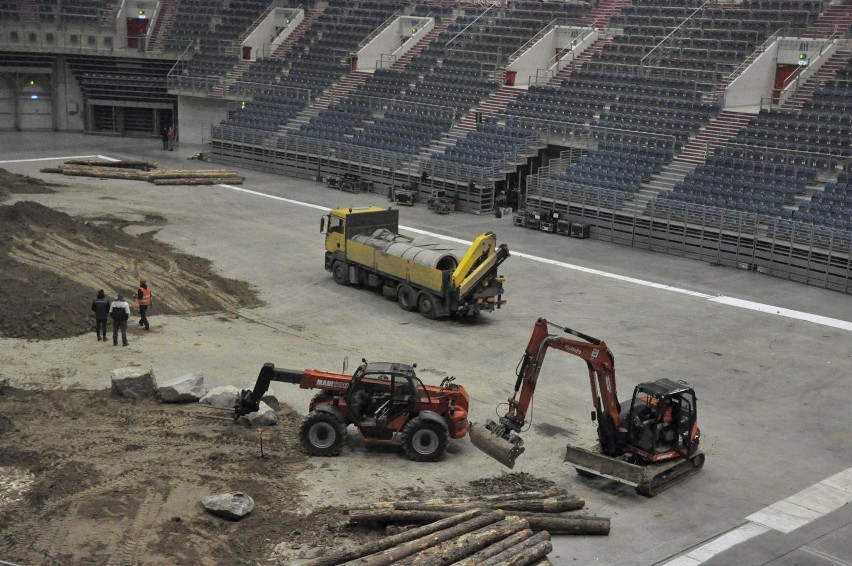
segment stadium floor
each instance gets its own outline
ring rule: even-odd
[[[626,487],[601,480],[581,480],[561,461],[565,443],[593,439],[584,369],[579,362],[551,352],[542,371],[532,429],[525,434],[527,450],[515,469],[546,477],[585,497],[591,513],[612,518],[610,537],[556,537],[550,558],[554,564],[653,565],[852,565],[852,432],[848,379],[852,372],[852,299],[845,295],[744,271],[588,240],[580,240],[513,227],[511,219],[459,214],[438,217],[421,204],[401,211],[402,222],[409,230],[467,241],[489,229],[514,252],[504,266],[507,307],[467,325],[426,320],[368,292],[335,286],[323,271],[319,217],[326,207],[389,204],[382,195],[352,195],[328,189],[321,184],[246,170],[243,187],[157,187],[124,181],[100,183],[139,210],[140,203],[166,217],[169,225],[157,235],[177,247],[211,259],[226,274],[257,285],[271,304],[264,316],[279,321],[303,320],[344,351],[396,357],[397,352],[420,361],[419,366],[457,375],[472,393],[471,419],[487,419],[511,391],[514,369],[538,316],[604,339],[617,357],[622,399],[628,396],[636,382],[664,377],[686,380],[696,388],[707,465],[700,474],[649,500]],[[170,167],[191,168],[211,165],[186,159],[202,150],[197,146],[178,146],[175,152],[162,152],[160,141],[74,134],[0,132],[0,168],[41,177],[37,170],[73,156],[145,159]],[[469,459],[468,468],[497,473],[502,469],[465,443],[455,456]],[[39,201],[77,215],[84,212],[70,193],[59,197],[36,195]],[[451,469],[452,463],[423,472],[430,479],[471,472]],[[287,300],[290,289],[312,287],[309,303]],[[311,396],[294,395],[294,407]]]

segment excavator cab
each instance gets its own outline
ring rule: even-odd
[[[636,386],[629,406],[622,409],[621,428],[627,439],[626,445],[630,451],[651,462],[669,459],[678,455],[688,457],[693,455],[698,446],[697,407],[695,392],[688,384],[667,379],[662,379],[652,382],[642,383]]]

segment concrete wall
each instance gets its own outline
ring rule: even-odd
[[[85,109],[83,95],[75,77],[66,64],[64,57],[59,56],[54,69],[54,98],[55,128],[60,131],[83,131],[85,127]]]
[[[599,35],[597,31],[573,26],[557,26],[528,48],[513,62],[506,67],[506,71],[516,71],[515,85],[522,86],[536,83],[536,72],[540,81],[546,81],[572,61],[576,57],[596,41]],[[559,51],[571,46],[572,41],[577,41],[572,50],[561,58],[559,62],[555,62],[555,57]]]
[[[402,16],[395,20],[383,30],[358,52],[357,70],[364,71],[374,71],[382,61],[386,67],[403,55],[415,45],[434,27],[434,18],[425,18]],[[382,58],[383,54],[385,58],[383,62]]]
[[[201,144],[203,140],[209,139],[211,127],[218,124],[228,117],[228,109],[229,101],[180,95],[178,99],[178,118],[177,133],[179,141],[184,143]]]
[[[242,43],[242,47],[252,47],[251,60],[268,57],[274,49],[295,31],[304,18],[304,9],[275,8],[257,26]],[[288,18],[290,22],[286,23]],[[281,32],[277,33],[280,28]]]
[[[777,40],[749,66],[746,70],[729,85],[725,92],[724,101],[724,108],[727,109],[748,106],[760,106],[762,98],[772,97],[777,60],[778,46]]]

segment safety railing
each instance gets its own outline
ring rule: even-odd
[[[511,65],[516,60],[529,48],[553,30],[558,25],[559,19],[555,18],[547,24],[538,32],[514,52],[508,56],[506,65]]]
[[[645,55],[640,60],[640,66],[658,66],[661,61],[663,54],[663,50],[667,47],[667,43],[677,37],[685,28],[685,24],[691,21],[693,17],[704,9],[709,2],[709,0],[701,4]]]

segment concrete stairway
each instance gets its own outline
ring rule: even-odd
[[[175,17],[177,8],[177,0],[161,0],[161,6],[149,44],[146,48],[147,51],[163,52],[165,48],[166,40],[171,31]]]
[[[580,69],[584,64],[592,59],[596,55],[600,54],[605,46],[613,40],[611,36],[606,38],[600,38],[587,48],[578,56],[574,59],[573,63],[565,67],[556,74],[548,83],[550,85],[558,85],[563,81],[568,79],[575,71]]]
[[[230,69],[221,80],[218,81],[213,87],[209,95],[212,98],[222,98],[227,91],[239,80],[252,64],[252,60],[241,60],[238,64]]]
[[[642,184],[633,199],[624,203],[621,210],[626,212],[643,213],[645,210],[649,201],[657,197],[659,191],[668,191],[672,190],[676,183],[681,182],[687,175],[693,171],[696,166],[695,164],[673,161],[659,173],[653,176],[650,181]]]
[[[723,146],[734,137],[741,130],[746,126],[754,114],[729,111],[723,111],[715,117],[692,137],[673,161],[673,163],[681,163],[700,164],[705,162],[707,156],[712,154],[715,149]]]
[[[404,69],[411,61],[415,57],[425,49],[433,41],[454,22],[454,18],[448,17],[444,17],[441,21],[436,23],[432,30],[428,33],[415,45],[407,52],[391,65],[390,69],[400,70]]]
[[[590,12],[581,20],[580,25],[586,27],[592,25],[599,29],[606,27],[611,19],[622,11],[624,7],[631,5],[631,0],[603,0]]]
[[[850,29],[852,25],[852,5],[839,5],[830,7],[803,33],[802,37],[813,38],[828,38],[833,36],[837,38],[843,38]]]
[[[315,117],[332,104],[339,102],[347,95],[354,91],[369,78],[370,74],[365,72],[353,71],[343,77],[312,102],[309,106],[300,111],[293,116],[284,124],[277,129],[281,132],[297,132],[301,126],[307,124]]]
[[[325,9],[326,5],[320,5],[314,10],[310,11],[306,11],[305,16],[298,26],[274,51],[271,55],[270,58],[282,59],[286,56],[299,39],[304,36],[314,23],[322,14]]]
[[[476,129],[476,116],[478,113],[482,115],[483,120],[494,116],[506,108],[510,104],[515,101],[524,89],[502,86],[482,101],[478,106],[471,110],[457,123],[448,131],[447,135],[451,137],[455,137],[459,138],[463,137],[469,132]]]
[[[318,112],[327,109],[330,105],[338,102],[343,98],[354,91],[369,78],[370,73],[357,71],[353,71],[344,76],[310,104],[309,108]]]
[[[801,110],[808,101],[812,100],[815,91],[819,89],[836,76],[837,72],[845,68],[849,61],[852,60],[852,51],[845,51],[837,50],[817,71],[802,84],[798,88],[794,94],[784,102],[783,107],[796,110]]]

